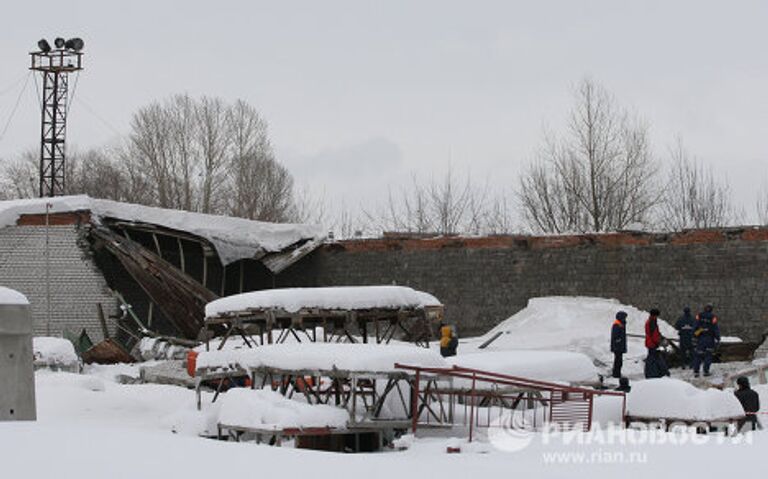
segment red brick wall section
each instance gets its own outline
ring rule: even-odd
[[[78,211],[80,212],[54,213],[48,215],[48,223],[51,225],[74,225],[88,223],[91,217],[89,211]],[[46,214],[36,214],[32,215],[26,214],[25,215],[21,215],[17,221],[17,226],[44,226],[46,223]]]
[[[390,251],[394,250],[413,251],[439,250],[449,248],[480,249],[496,249],[523,248],[537,249],[564,248],[588,245],[594,245],[610,248],[619,248],[629,246],[646,246],[663,243],[675,245],[708,244],[721,243],[730,240],[755,241],[768,241],[768,227],[747,227],[734,229],[714,229],[694,230],[671,234],[667,233],[662,234],[626,232],[614,233],[553,236],[525,236],[521,235],[474,237],[438,237],[425,239],[395,238],[344,240],[325,246],[331,250],[343,250],[349,252],[380,251]]]

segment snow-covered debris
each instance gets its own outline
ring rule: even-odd
[[[172,344],[160,338],[155,338],[143,337],[136,346],[136,350],[141,358],[146,361],[151,360],[178,359],[185,359],[190,348]]]
[[[402,286],[352,286],[348,287],[291,288],[254,291],[218,299],[207,304],[205,309],[206,317],[212,317],[223,313],[243,311],[250,309],[262,309],[271,308],[282,309],[288,312],[295,312],[305,308],[316,308],[345,310],[383,308],[387,309],[408,308],[421,308],[441,305],[433,295]]]
[[[445,359],[451,364],[462,367],[500,373],[534,380],[573,383],[583,383],[597,381],[598,377],[596,369],[589,357],[580,353],[557,351],[491,351],[486,352],[463,354]]]
[[[287,428],[327,427],[340,429],[345,428],[349,419],[349,412],[344,409],[326,405],[312,405],[287,398],[279,393],[267,389],[257,390],[242,388],[230,389],[223,397],[218,419],[219,423],[232,426],[239,426],[269,430],[281,430]]]
[[[323,238],[324,234],[320,226],[314,225],[268,223],[238,218],[166,209],[92,198],[84,195],[47,198],[0,201],[0,227],[14,225],[20,216],[26,214],[46,214],[46,204],[51,204],[50,213],[59,213],[81,211],[89,211],[96,222],[107,218],[146,223],[186,232],[205,238],[214,246],[223,264],[229,264],[240,259],[256,257],[260,252],[278,252],[302,240]]]
[[[33,344],[34,365],[36,368],[43,367],[73,371],[77,371],[79,364],[79,359],[75,351],[73,344],[67,339],[52,337],[33,337]]]
[[[627,315],[627,334],[644,336],[644,326],[649,314],[630,305],[624,305],[613,299],[586,297],[542,297],[530,299],[527,307],[501,323],[484,335],[466,344],[467,349],[473,349],[501,332],[501,335],[488,346],[484,351],[528,350],[573,351],[582,353],[605,364],[611,364],[613,356],[610,350],[610,334],[612,324],[618,311],[625,311]],[[628,352],[625,356],[625,368],[631,373],[634,368],[642,372],[642,359],[647,354],[643,338],[628,337]],[[658,322],[662,336],[676,338],[677,334],[673,327],[660,318]]]
[[[644,418],[662,418],[669,419],[710,421],[723,420],[744,416],[744,411],[740,403],[733,393],[714,389],[701,390],[687,382],[680,380],[668,378],[661,378],[633,382],[632,390],[628,397],[627,411],[629,416]]]
[[[25,295],[15,290],[6,287],[0,286],[0,304],[5,305],[29,305],[29,302]]]
[[[433,367],[449,367],[444,359],[434,351],[416,346],[337,343],[298,343],[296,344],[277,344],[261,346],[251,349],[228,350],[201,352],[197,358],[197,369],[230,369],[234,368],[251,369],[262,367],[289,369],[303,369],[388,372],[395,371],[395,364],[400,363],[414,366]]]

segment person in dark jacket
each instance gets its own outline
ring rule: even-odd
[[[738,425],[739,431],[744,431],[746,425],[748,430],[756,430],[761,428],[757,415],[760,409],[760,402],[758,393],[751,389],[749,381],[747,377],[742,376],[737,379],[738,388],[735,392],[736,397],[740,402],[744,410],[746,415],[744,419],[739,420]]]
[[[623,364],[623,354],[627,353],[626,332],[626,323],[627,313],[623,311],[616,312],[615,320],[612,326],[611,333],[611,342],[610,349],[613,354],[614,352],[614,359],[612,375],[615,378],[621,378],[621,371]]]
[[[678,332],[680,344],[680,353],[683,357],[683,368],[688,367],[692,365],[693,355],[693,335],[695,324],[695,319],[691,312],[690,307],[685,307],[683,311],[683,315],[678,319],[674,326]]]
[[[699,372],[703,362],[704,376],[711,376],[710,370],[713,354],[720,341],[720,334],[717,316],[714,315],[712,305],[707,305],[704,311],[697,316],[694,328],[695,352],[693,364],[694,376],[699,378]]]
[[[645,362],[645,377],[649,379],[652,378],[658,378],[669,375],[669,371],[665,361],[659,349],[661,347],[662,339],[657,320],[660,313],[658,309],[652,309],[649,313],[649,317],[645,325],[645,343],[648,353]]]

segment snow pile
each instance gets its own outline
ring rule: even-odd
[[[667,419],[712,421],[742,417],[744,413],[742,406],[733,393],[715,389],[701,390],[684,381],[670,378],[661,378],[633,382],[631,393],[628,396],[627,414],[634,417],[649,418],[663,418]]]
[[[225,313],[243,311],[250,309],[260,309],[271,308],[282,309],[288,312],[296,312],[304,308],[316,308],[341,310],[382,308],[387,309],[410,308],[422,308],[441,304],[434,296],[402,286],[356,286],[349,287],[290,288],[262,290],[234,295],[218,299],[207,304],[205,310],[207,318]]]
[[[571,352],[551,351],[493,351],[489,352],[463,354],[446,359],[450,364],[471,369],[476,369],[536,380],[557,382],[576,383],[595,382],[598,378],[597,371],[590,358],[583,354]]]
[[[395,363],[427,367],[447,367],[445,360],[434,351],[412,345],[390,345],[335,343],[298,343],[294,344],[277,344],[261,346],[251,349],[229,350],[202,352],[197,356],[197,370],[216,369],[256,369],[260,367],[268,367],[295,370],[306,369],[357,371],[393,372]]]
[[[0,286],[0,305],[29,305],[29,302],[25,295],[15,290],[6,287]]]
[[[311,428],[316,427],[345,428],[349,419],[349,413],[344,409],[326,405],[312,405],[289,399],[279,393],[269,390],[254,390],[243,388],[230,389],[223,397],[218,419],[220,424],[270,430],[281,430],[287,428]]]
[[[501,323],[481,337],[466,345],[473,349],[499,333],[502,334],[488,346],[484,351],[525,350],[552,350],[580,352],[606,365],[611,364],[613,356],[610,350],[610,336],[612,324],[618,311],[625,311],[627,315],[627,333],[644,337],[644,326],[649,314],[630,305],[624,305],[613,299],[586,297],[543,297],[530,299],[527,307]],[[637,362],[647,354],[643,338],[627,337],[628,350],[625,360],[627,368],[642,370],[642,363]],[[673,327],[660,318],[658,322],[663,337],[676,338],[677,334]]]
[[[45,214],[47,202],[53,205],[50,209],[51,214],[66,212],[90,211],[96,222],[103,218],[108,218],[146,223],[186,232],[205,238],[213,244],[222,262],[226,265],[240,259],[257,257],[261,252],[277,252],[302,240],[323,238],[324,234],[320,226],[312,225],[267,223],[239,218],[205,214],[159,208],[92,198],[84,195],[34,199],[0,201],[0,227],[14,225],[22,214]]]
[[[52,337],[33,337],[33,347],[34,365],[36,368],[43,367],[73,371],[77,371],[79,363],[79,359],[75,351],[73,344],[67,339]]]

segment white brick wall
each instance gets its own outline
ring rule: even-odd
[[[49,235],[50,261],[51,321],[50,334],[58,337],[65,328],[77,334],[84,327],[94,342],[101,340],[103,335],[98,320],[96,306],[100,301],[107,316],[115,311],[116,301],[112,296],[102,275],[84,249],[78,243],[78,229],[73,225],[60,226],[50,226]],[[45,226],[13,226],[0,229],[0,285],[15,289],[25,294],[31,303],[35,335],[45,335],[47,330],[45,236]],[[113,325],[107,320],[111,334],[115,334]]]

